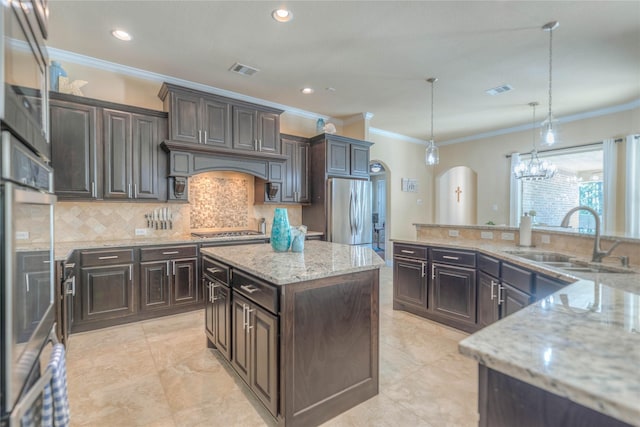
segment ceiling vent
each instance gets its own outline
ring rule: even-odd
[[[228,70],[245,76],[251,76],[258,72],[260,70],[259,69],[246,65],[238,63],[236,63],[232,65],[232,67]]]
[[[485,91],[488,94],[493,96],[507,92],[514,90],[512,89],[514,88],[510,85],[507,84],[489,89]]]

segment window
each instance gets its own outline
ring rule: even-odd
[[[571,208],[581,205],[593,208],[599,215],[602,224],[603,200],[603,157],[602,144],[575,149],[557,150],[539,153],[540,157],[556,165],[557,169],[556,175],[551,179],[539,181],[522,181],[520,213],[529,212],[532,216],[533,225],[544,226],[559,226],[564,216]],[[570,227],[586,233],[595,233],[594,217],[587,212],[579,211],[570,218]],[[526,159],[524,154],[521,158]]]

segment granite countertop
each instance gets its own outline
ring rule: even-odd
[[[96,241],[86,241],[56,242],[54,246],[54,257],[56,261],[64,261],[69,257],[74,250],[89,249],[105,249],[121,247],[167,245],[191,244],[217,242],[237,241],[248,240],[256,240],[269,238],[268,234],[255,234],[257,235],[235,236],[208,238],[203,238],[187,235],[176,237],[150,238],[128,239],[120,239]],[[323,236],[322,232],[307,231],[306,237],[315,236]]]
[[[356,272],[377,269],[384,265],[384,261],[370,248],[319,241],[306,241],[304,247],[304,252],[300,253],[290,252],[274,252],[269,244],[243,245],[239,246],[203,248],[200,252],[214,258],[276,285],[282,285]]]
[[[472,249],[498,257],[556,277],[576,281],[561,290],[479,331],[460,342],[459,351],[490,368],[635,426],[640,425],[640,274],[578,273],[574,276],[503,252],[517,250],[513,246],[495,245],[474,241],[454,243],[442,240],[418,241],[402,240],[407,243],[416,243],[455,248]]]

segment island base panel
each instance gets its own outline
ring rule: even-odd
[[[284,295],[282,354],[284,358],[283,363],[282,389],[284,393],[283,411],[287,426],[304,426],[317,425],[378,394],[379,298],[379,269],[322,279],[287,286]]]
[[[539,388],[489,368],[483,365],[479,365],[479,401],[480,427],[509,427],[513,426],[524,427],[630,427],[630,425],[601,413]]]

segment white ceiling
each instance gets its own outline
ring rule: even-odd
[[[540,26],[555,19],[561,24],[553,33],[553,111],[559,118],[640,101],[640,1],[211,1],[86,1],[50,0],[49,46],[215,87],[328,116],[342,118],[364,112],[372,113],[371,127],[425,140],[429,136],[430,86],[424,79],[434,76],[440,79],[435,85],[434,132],[438,142],[530,123],[531,112],[528,102],[540,101],[539,116],[542,121],[548,101],[548,59],[549,35]],[[283,4],[294,12],[294,20],[285,24],[274,22],[269,13]],[[249,78],[227,71],[235,61],[261,69],[257,74]],[[134,36],[128,44],[114,39],[109,32],[116,27],[126,29]],[[488,96],[484,90],[509,83],[515,90],[498,96]],[[315,88],[315,95],[302,95],[299,90],[306,85]]]

